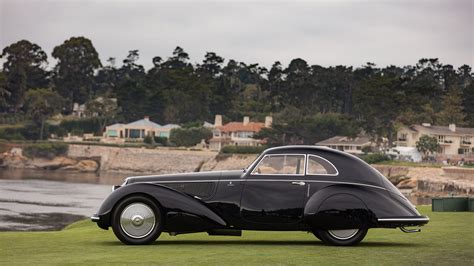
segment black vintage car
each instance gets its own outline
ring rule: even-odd
[[[103,203],[96,215],[90,218],[102,229],[107,229],[111,226],[117,238],[126,244],[147,244],[156,240],[163,231],[172,235],[197,232],[206,232],[210,235],[229,235],[240,236],[243,230],[309,231],[325,243],[335,245],[353,245],[359,243],[365,236],[369,228],[399,228],[405,232],[418,232],[420,229],[405,229],[409,226],[420,226],[428,223],[429,218],[421,215],[416,209],[385,177],[372,167],[355,156],[329,148],[313,146],[284,146],[265,150],[247,169],[236,171],[202,172],[178,174],[128,177],[121,186],[115,186],[113,191]]]

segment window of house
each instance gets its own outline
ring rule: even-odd
[[[399,139],[399,141],[406,141],[407,139],[407,135],[409,134],[405,133],[401,133]]]
[[[306,174],[311,175],[338,175],[338,171],[337,170],[333,164],[327,160],[319,156],[312,155],[308,155],[307,166]]]
[[[140,138],[140,130],[138,129],[130,129],[129,132],[129,137],[132,138]]]
[[[278,154],[273,155],[266,155],[255,168],[251,174],[264,175],[303,175],[305,167],[305,155],[294,155],[290,154],[286,155]]]
[[[443,135],[438,135],[438,142],[440,143],[444,143],[445,141],[445,136]]]
[[[118,130],[108,130],[108,136],[111,137],[117,137],[118,136],[117,131]]]

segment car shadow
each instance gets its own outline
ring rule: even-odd
[[[151,245],[163,246],[176,245],[207,245],[211,246],[226,245],[232,245],[243,246],[247,245],[270,246],[327,246],[323,242],[319,241],[295,241],[285,240],[281,241],[271,240],[158,240]],[[411,243],[382,242],[363,242],[353,247],[357,248],[372,247],[401,247],[412,248],[420,245],[419,244]],[[124,245],[120,241],[108,241],[100,242],[101,244],[109,246],[120,246]]]

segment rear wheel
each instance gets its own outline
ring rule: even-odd
[[[353,229],[331,230],[326,230],[316,229],[314,232],[315,236],[317,237],[327,244],[331,245],[342,246],[346,246],[355,245],[359,243],[363,240],[367,233],[368,229]]]
[[[149,198],[144,196],[130,196],[118,203],[113,213],[112,222],[112,226],[114,233],[119,240],[124,243],[133,245],[148,244],[153,242],[160,236],[162,229],[162,216],[159,208],[155,202]]]

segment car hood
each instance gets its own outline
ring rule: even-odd
[[[134,176],[126,178],[126,184],[148,182],[158,182],[156,183],[167,181],[192,181],[217,181],[221,179],[238,179],[245,173],[241,170],[236,170],[234,171],[223,171],[201,172],[186,173],[172,174],[154,175],[142,176]]]

